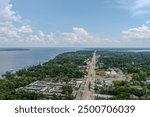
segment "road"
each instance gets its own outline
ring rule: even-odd
[[[96,57],[96,50],[93,54],[93,56],[90,63],[89,64],[89,68],[87,78],[85,86],[84,84],[83,94],[81,99],[84,100],[94,100],[94,95],[93,97],[94,92],[95,80],[95,71]]]

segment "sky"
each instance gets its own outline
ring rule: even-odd
[[[0,0],[0,47],[146,47],[144,48],[150,47],[150,0]]]

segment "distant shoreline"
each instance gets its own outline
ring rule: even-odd
[[[0,48],[0,51],[29,51],[31,49],[23,48]]]
[[[92,50],[105,51],[118,52],[150,52],[150,48],[84,48],[88,50]]]
[[[17,72],[16,71],[24,68],[28,68],[28,67],[40,64],[42,64],[54,58],[58,55],[65,52],[70,52],[74,51],[81,50],[80,48],[73,48],[57,47],[25,47],[0,47],[0,75],[4,74],[8,71],[13,70],[13,72]]]

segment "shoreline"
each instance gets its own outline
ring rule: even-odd
[[[59,55],[64,53],[71,52],[75,52],[81,50],[83,50],[83,48],[66,47],[57,47],[59,48],[55,47],[54,48],[52,47],[30,47],[32,48],[28,47],[30,48],[24,48],[26,49],[22,48],[23,49],[19,48],[20,49],[12,48],[6,48],[1,51],[1,47],[0,50],[0,52],[12,52],[16,51],[14,52],[21,51],[35,51],[35,49],[37,53],[40,49],[43,53],[45,50],[43,49],[47,49],[46,52],[49,48],[50,49],[52,53],[53,54],[48,57],[47,55],[46,57],[41,59],[42,58],[38,58],[40,59],[32,63],[34,64],[30,65],[29,63],[29,65],[18,68],[19,67],[13,68],[13,67],[9,69],[2,71],[0,71],[0,76],[3,74],[7,73],[5,72],[17,73],[15,72],[23,69],[27,69],[31,67],[40,65],[45,63],[51,60],[52,60]],[[55,49],[56,52],[53,53],[53,49]],[[61,48],[63,49],[65,50],[61,50]],[[49,52],[45,53],[45,56],[47,53]],[[1,76],[0,78],[1,80]],[[12,49],[14,50],[11,50]]]

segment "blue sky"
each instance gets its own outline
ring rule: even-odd
[[[150,47],[150,0],[0,0],[0,47],[62,47]]]

